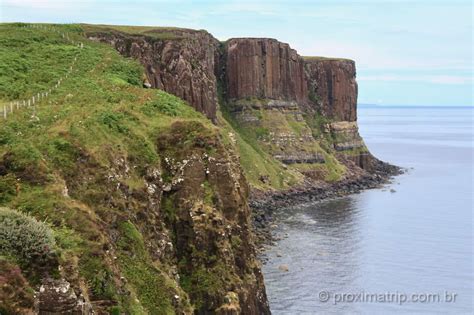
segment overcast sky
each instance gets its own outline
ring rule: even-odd
[[[63,0],[0,0],[0,13],[2,22],[20,21],[24,22],[91,23],[187,27],[207,30],[220,40],[236,37],[272,37],[288,43],[302,55],[316,55],[342,57],[354,59],[357,65],[359,88],[359,103],[394,105],[472,105],[472,19],[473,9],[471,1],[446,0],[390,1],[377,0],[345,1],[330,0],[320,1],[179,1]]]

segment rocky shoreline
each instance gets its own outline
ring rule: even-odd
[[[256,236],[259,255],[263,254],[266,246],[273,245],[277,240],[272,232],[277,223],[273,215],[275,210],[300,205],[319,202],[325,200],[332,199],[358,193],[364,190],[369,189],[377,188],[384,184],[389,183],[393,177],[404,173],[406,170],[382,161],[377,161],[377,165],[372,173],[368,173],[355,175],[334,183],[306,183],[305,185],[282,191],[267,192],[253,191],[250,206],[252,210],[253,224]]]

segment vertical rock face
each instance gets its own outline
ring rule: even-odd
[[[360,167],[369,171],[372,158],[358,132],[357,117],[357,99],[358,89],[356,79],[356,73],[355,62],[351,60],[316,57],[305,57],[305,66],[308,83],[309,96],[312,108],[331,121],[327,127],[333,139],[333,146],[335,150],[342,153],[345,160],[344,153],[350,153],[347,157]]]
[[[287,44],[272,39],[246,38],[230,39],[226,44],[222,78],[225,78],[226,97],[235,118],[247,128],[252,128],[261,134],[259,140],[262,146],[275,158],[286,164],[313,164],[326,162],[319,146],[319,141],[313,137],[312,128],[307,125],[302,114],[307,114],[312,117],[316,113],[324,118],[329,122],[324,129],[334,150],[343,153],[350,153],[357,157],[367,150],[358,132],[356,108],[357,104],[357,90],[355,62],[351,60],[314,57],[301,57]],[[364,163],[355,163],[362,167]]]
[[[137,59],[143,64],[147,78],[151,87],[162,89],[183,99],[196,109],[212,120],[216,119],[217,97],[217,89],[216,78],[214,74],[215,58],[219,42],[207,32],[201,31],[178,29],[167,30],[163,35],[164,30],[157,29],[145,35],[134,35],[122,33],[117,31],[90,32],[86,35],[91,39],[112,44],[122,55]]]
[[[326,117],[332,120],[339,121],[357,121],[356,109],[358,88],[357,90],[355,62],[351,60],[322,58],[316,57],[307,57],[305,61],[306,74],[308,79],[308,86],[310,99],[315,103],[316,109]]]
[[[229,100],[252,98],[295,101],[303,108],[308,104],[327,118],[336,121],[356,121],[357,90],[355,62],[351,60],[313,57],[301,57],[289,45],[273,39],[259,38],[236,38],[228,41],[226,45],[225,71],[226,95]]]
[[[212,134],[198,136],[193,142],[189,140],[189,134],[201,133],[205,126],[191,123],[175,122],[169,133],[162,134],[158,139],[158,149],[166,158],[162,168],[166,178],[171,178],[172,185],[163,195],[162,208],[173,206],[173,215],[165,220],[170,230],[174,231],[175,252],[179,273],[190,297],[196,306],[195,314],[270,314],[261,271],[255,255],[254,239],[251,227],[248,199],[248,185],[238,162],[237,156],[223,146],[218,137]]]
[[[229,40],[226,45],[227,58],[226,59],[226,69],[227,99],[240,99],[250,97],[281,100],[291,100],[299,102],[306,102],[307,96],[307,86],[306,79],[304,75],[304,63],[302,58],[287,44],[279,42],[275,39],[257,38],[239,38]]]
[[[260,38],[238,38],[229,40],[226,44],[223,72],[221,76],[225,81],[225,95],[230,106],[234,117],[243,128],[248,128],[258,131],[258,140],[261,146],[277,160],[286,164],[324,163],[323,157],[309,127],[305,124],[301,109],[308,103],[307,81],[305,76],[304,61],[288,44],[280,42],[274,39]]]

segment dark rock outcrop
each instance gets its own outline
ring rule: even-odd
[[[357,88],[355,62],[351,60],[314,57],[302,57],[286,43],[282,43],[274,39],[258,38],[234,38],[226,42],[225,49],[226,54],[224,73],[227,99],[234,100],[249,98],[296,101],[300,108],[306,108],[309,103],[310,108],[316,110],[328,119],[335,121],[357,121],[356,111],[357,101]]]
[[[319,139],[314,138],[314,134],[325,135],[341,163],[345,163],[346,158],[353,161],[348,167],[358,166],[370,172],[371,160],[375,159],[368,151],[358,131],[357,120],[357,88],[355,62],[351,60],[319,57],[301,57],[289,45],[272,39],[258,38],[237,38],[227,41],[220,74],[225,86],[224,92],[231,112],[241,125],[261,131],[268,131],[268,136],[260,137],[260,141],[273,157],[286,164],[305,163],[309,164],[324,163],[324,159],[319,149]],[[305,114],[309,117],[316,115],[327,121],[326,125],[317,127],[313,125],[309,127],[303,118]],[[314,128],[321,129],[314,133]]]
[[[291,164],[306,163],[310,164],[319,163],[323,163],[325,162],[324,157],[322,154],[318,153],[308,153],[304,154],[297,154],[277,155],[273,156],[278,160],[286,164]]]
[[[144,66],[147,78],[143,85],[150,87],[160,88],[185,100],[198,111],[203,113],[212,120],[216,120],[217,96],[217,86],[215,74],[215,59],[219,42],[211,35],[205,31],[199,31],[184,29],[157,29],[142,35],[128,34],[112,30],[102,31],[95,31],[86,33],[88,38],[94,40],[111,44],[124,56],[132,57],[140,61]]]
[[[93,314],[91,305],[81,296],[77,296],[69,282],[63,279],[59,280],[48,279],[44,281],[39,290],[39,301],[38,310],[40,315],[56,315],[63,314],[86,315]]]

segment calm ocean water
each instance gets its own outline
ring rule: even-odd
[[[276,234],[287,236],[268,251],[269,262],[263,268],[272,314],[347,314],[434,313],[471,314],[473,310],[473,136],[473,108],[440,108],[360,107],[359,112],[360,131],[372,153],[381,159],[410,169],[408,173],[395,178],[393,183],[381,189],[370,190],[348,197],[293,209],[278,214],[281,220]],[[288,264],[289,272],[279,271],[278,266]]]

